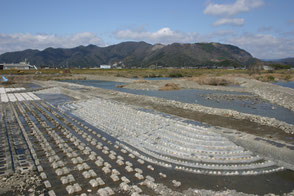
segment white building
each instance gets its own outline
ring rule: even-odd
[[[111,65],[100,65],[100,69],[111,69]]]
[[[269,71],[274,70],[274,68],[270,66],[264,65],[263,64],[263,69]]]
[[[29,67],[34,67],[30,65],[26,62],[21,62],[19,63],[9,63],[11,64],[4,63],[0,63],[0,70],[8,70],[12,69],[23,70],[27,70],[31,68]]]

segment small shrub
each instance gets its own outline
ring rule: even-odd
[[[175,90],[179,90],[180,88],[177,84],[173,83],[168,83],[166,84],[158,90],[162,91]]]
[[[196,81],[198,84],[203,85],[222,86],[235,85],[239,85],[239,83],[235,82],[235,81],[228,78],[220,77],[198,77],[200,78],[195,78],[194,81]]]
[[[124,85],[116,85],[116,88],[124,88],[126,86]]]
[[[285,75],[284,80],[289,81],[291,79],[291,75]]]
[[[142,84],[146,83],[150,83],[149,82],[143,79],[138,79],[138,80],[131,82],[134,83],[144,83]]]
[[[209,82],[208,81],[208,85],[219,86],[225,86],[229,84],[229,83],[226,79],[220,78],[211,78]]]
[[[273,81],[275,80],[275,77],[271,75],[267,77],[268,80]]]
[[[115,74],[116,77],[123,77],[123,75],[119,73]]]
[[[170,73],[169,76],[170,77],[178,78],[179,77],[183,77],[183,74],[178,72],[172,72],[174,73]]]

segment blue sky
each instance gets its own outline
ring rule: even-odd
[[[37,49],[44,49],[48,47],[59,47],[68,48],[83,45],[94,44],[100,46],[105,46],[125,41],[145,41],[149,43],[158,43],[169,44],[175,42],[187,43],[204,42],[218,42],[236,45],[250,52],[253,56],[264,59],[279,58],[294,56],[294,0],[168,0],[61,0],[24,0],[0,0],[0,28],[0,53],[30,48]]]

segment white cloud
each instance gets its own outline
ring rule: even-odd
[[[100,45],[105,45],[101,38],[99,38],[96,34],[88,32],[81,32],[83,33],[78,33],[74,35],[62,36],[51,34],[52,35],[44,34],[39,34],[35,35],[27,33],[27,34],[20,33],[12,34],[0,34],[0,54],[7,52],[23,50],[28,49],[44,49],[48,47],[55,47],[68,48],[75,47],[81,45],[87,45],[91,44]]]
[[[278,58],[293,57],[294,51],[294,36],[275,36],[271,34],[253,34],[248,33],[241,35],[232,37],[227,39],[226,42],[231,44],[236,45],[248,51],[254,56],[258,58],[265,59],[273,59]]]
[[[129,40],[144,41],[154,43],[161,43],[165,44],[177,42],[181,43],[188,42],[198,42],[203,40],[203,38],[198,34],[193,32],[191,33],[186,33],[182,32],[174,31],[167,27],[163,28],[162,28],[155,32],[149,32],[145,30],[138,31],[136,30],[121,30],[114,33],[115,37],[118,39]]]
[[[265,59],[280,58],[289,57],[293,56],[294,52],[294,34],[289,32],[286,34],[282,34],[275,36],[269,33],[267,34],[252,34],[250,33],[238,34],[234,31],[230,30],[221,30],[205,35],[194,32],[183,32],[175,31],[166,27],[154,32],[152,32],[145,30],[123,30],[115,32],[115,38],[122,40],[126,40],[145,41],[151,43],[159,43],[168,44],[176,42],[183,43],[206,42],[218,42],[235,45],[250,52],[253,56],[258,58]]]
[[[213,23],[213,26],[228,25],[238,26],[242,26],[244,23],[244,19],[242,18],[222,18]]]
[[[293,31],[274,35],[273,33],[267,33],[251,34],[253,33],[238,34],[234,31],[230,30],[220,30],[206,35],[195,32],[186,32],[176,31],[166,27],[154,32],[148,31],[144,29],[136,30],[121,30],[114,33],[115,37],[120,40],[126,40],[145,41],[151,43],[159,43],[168,44],[176,42],[183,43],[208,42],[218,42],[232,44],[248,51],[254,56],[258,58],[266,59],[290,57],[294,55],[294,35]],[[31,49],[44,49],[48,47],[58,47],[69,48],[81,45],[95,44],[96,45],[105,46],[104,42],[96,34],[86,32],[84,33],[80,33],[68,36],[49,35],[17,34],[0,34],[0,54],[5,52],[22,50],[30,48]]]
[[[234,3],[230,4],[225,4],[209,3],[205,9],[203,14],[213,15],[221,18],[212,24],[214,25],[212,26],[230,25],[237,26],[241,26],[245,23],[243,18],[234,18],[234,16],[242,12],[247,12],[253,9],[261,6],[264,4],[263,0],[236,0]]]
[[[204,13],[209,15],[224,16],[232,16],[242,12],[246,12],[250,11],[250,10],[261,6],[264,4],[263,0],[237,0],[232,4],[225,4],[209,3],[205,10],[204,9]]]
[[[241,35],[231,30],[222,30],[218,31],[205,35],[193,32],[184,32],[174,31],[171,29],[166,27],[154,32],[143,30],[123,30],[115,32],[115,36],[117,39],[128,40],[144,41],[154,43],[159,43],[168,44],[176,42],[184,43],[203,42],[220,42],[235,45],[250,52],[254,56],[258,58],[266,59],[275,58],[282,58],[286,57],[293,56],[294,50],[294,34],[288,33],[284,35],[276,36],[269,34],[254,34],[246,33]]]

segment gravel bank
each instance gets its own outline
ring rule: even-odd
[[[260,96],[261,97],[275,104],[277,104],[294,111],[294,91],[293,89],[280,86],[269,83],[262,82],[255,80],[251,80],[243,78],[236,78],[236,80],[241,81],[243,87],[245,87],[248,91]]]
[[[185,78],[181,78],[183,79],[160,80],[154,80],[156,81],[148,80],[144,80],[138,81],[134,80],[127,83],[128,84],[123,85],[123,89],[124,88],[139,90],[158,90],[166,84],[169,83],[173,83],[180,87],[182,89],[193,89],[212,90],[222,91],[237,92],[247,92],[249,91],[245,88],[240,87],[224,86],[201,85],[198,84],[198,83]]]

